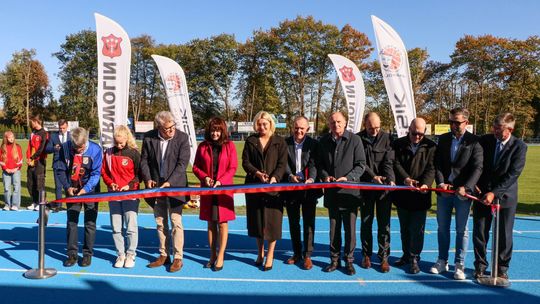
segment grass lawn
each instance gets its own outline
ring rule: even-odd
[[[537,187],[540,183],[540,146],[529,146],[526,165],[525,169],[519,180],[519,196],[518,213],[523,214],[540,215],[540,191]],[[54,197],[54,182],[53,173],[51,168],[52,156],[49,156],[47,160],[46,186],[47,196],[51,201]],[[242,142],[235,142],[238,156],[238,169],[234,179],[234,184],[241,184],[244,182],[245,172],[242,168],[241,161],[241,155],[244,143]],[[22,206],[26,206],[30,204],[31,200],[26,187],[26,166],[24,164],[21,177]],[[191,166],[188,169],[188,180],[190,185],[197,185],[198,181],[191,171]],[[141,212],[151,212],[151,207],[150,209],[146,203],[141,203]],[[236,210],[238,214],[245,214],[245,208],[237,205]],[[23,154],[26,149],[27,141],[23,141],[19,140],[18,143],[23,147]],[[320,207],[317,215],[326,215],[326,209]],[[108,210],[107,204],[102,203],[99,210]],[[190,214],[197,213],[198,215],[198,210],[186,210],[185,212]],[[3,192],[3,184],[0,186]],[[4,201],[2,196],[1,202]]]

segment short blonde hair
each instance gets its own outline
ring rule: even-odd
[[[123,125],[120,125],[115,127],[114,132],[114,136],[115,138],[120,137],[126,138],[127,140],[127,146],[131,148],[137,149],[137,146],[135,140],[131,131],[127,126]]]
[[[272,117],[268,112],[264,111],[261,111],[256,114],[254,119],[253,122],[253,128],[256,133],[257,131],[257,122],[261,119],[267,120],[270,124],[270,135],[273,135],[275,131],[276,128],[275,123]]]

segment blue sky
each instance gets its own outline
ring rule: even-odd
[[[268,0],[264,1],[251,0],[233,1],[183,1],[163,0],[145,1],[93,0],[79,1],[7,0],[0,3],[0,69],[4,69],[15,51],[34,48],[37,52],[37,57],[45,66],[56,96],[59,82],[56,75],[59,70],[58,62],[51,54],[59,50],[67,35],[86,29],[95,29],[94,12],[100,13],[118,22],[131,37],[149,33],[158,43],[184,43],[195,38],[204,38],[222,33],[234,34],[239,41],[245,41],[255,29],[268,29],[285,19],[294,19],[297,15],[305,16],[312,15],[318,20],[341,27],[348,23],[366,34],[375,45],[370,15],[375,15],[387,22],[400,34],[407,48],[419,47],[427,49],[432,60],[447,62],[457,40],[467,34],[476,35],[491,34],[496,36],[523,39],[532,35],[540,35],[540,1],[532,0],[483,0],[413,1],[367,0],[347,1],[343,0],[321,1]]]

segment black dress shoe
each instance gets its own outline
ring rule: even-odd
[[[213,262],[209,261],[202,267],[205,268],[212,268],[214,264]]]
[[[258,267],[262,266],[263,264],[263,259],[259,260],[258,259],[254,261],[254,265]]]
[[[507,271],[500,271],[499,269],[498,273],[498,277],[504,279],[508,280],[509,279]]]
[[[221,271],[223,269],[223,265],[218,267],[219,266],[215,266],[214,264],[213,271],[216,272]]]
[[[416,260],[413,260],[411,263],[410,270],[408,271],[412,274],[416,274],[420,272],[420,270],[418,264]]]
[[[352,262],[347,262],[346,265],[346,272],[348,275],[352,275],[356,274],[356,272]]]
[[[91,261],[92,257],[91,255],[84,255],[82,260],[80,264],[81,267],[87,267],[91,265]]]
[[[336,262],[332,261],[327,267],[325,267],[323,271],[326,272],[332,272],[341,267],[341,266],[340,262]]]
[[[403,256],[400,258],[396,261],[395,261],[393,265],[396,266],[400,267],[401,266],[405,266],[403,265],[409,264],[408,258],[404,256]]]
[[[265,266],[263,267],[263,271],[266,271],[264,272],[272,270],[273,266],[273,265],[269,266]]]
[[[70,267],[76,264],[78,259],[78,256],[75,254],[69,254],[66,260],[63,262],[63,266],[66,267]]]
[[[485,269],[479,268],[480,269],[475,269],[474,273],[473,274],[474,278],[477,279],[483,277],[485,277],[486,276],[485,271]]]

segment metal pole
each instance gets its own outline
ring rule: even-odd
[[[31,279],[43,279],[48,278],[53,276],[57,273],[56,269],[52,268],[45,268],[44,264],[45,244],[45,227],[47,224],[48,219],[48,215],[46,211],[46,200],[45,191],[41,191],[40,194],[39,212],[39,216],[38,243],[38,268],[29,270],[24,273],[24,277]]]
[[[508,279],[498,277],[498,261],[499,227],[499,220],[500,208],[499,201],[497,198],[493,203],[492,216],[493,214],[492,235],[492,259],[491,263],[492,267],[491,274],[489,277],[480,277],[476,280],[479,284],[493,287],[509,287],[510,283]]]

